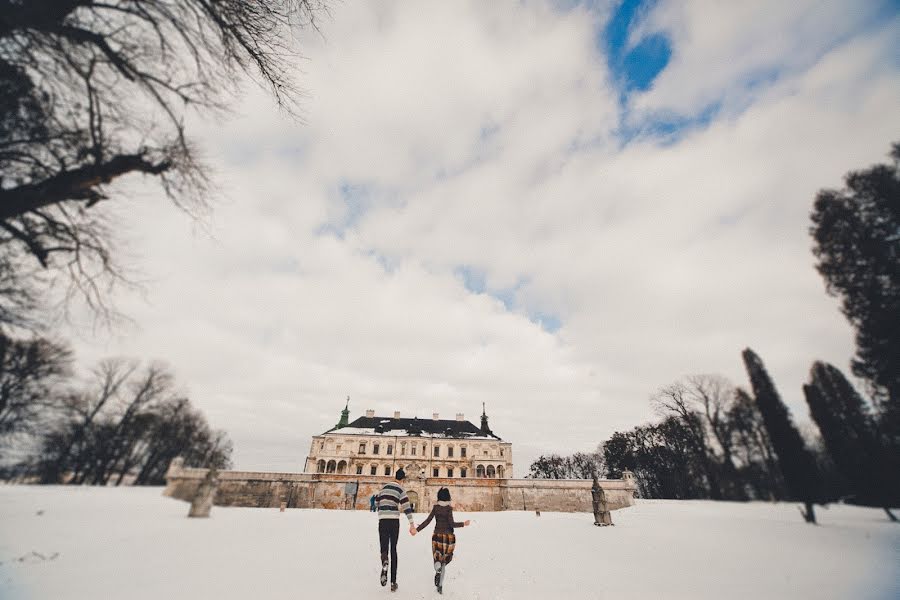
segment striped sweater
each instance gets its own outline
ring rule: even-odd
[[[379,493],[376,498],[378,514],[379,519],[399,519],[401,509],[405,513],[411,525],[413,523],[412,508],[410,504],[405,490],[400,483],[395,481],[385,485]]]

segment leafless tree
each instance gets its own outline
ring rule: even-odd
[[[25,340],[14,340],[0,333],[0,442],[7,443],[18,435],[34,433],[39,425],[42,414],[52,403],[60,382],[71,373],[72,353],[66,345],[41,338]]]
[[[317,19],[327,8],[323,0],[0,0],[0,253],[25,252],[42,267],[65,275],[68,296],[81,295],[100,315],[109,315],[108,290],[117,283],[131,281],[116,251],[118,226],[100,205],[123,195],[109,186],[131,173],[153,177],[176,206],[194,217],[206,211],[210,189],[208,173],[186,131],[185,122],[190,113],[223,113],[246,74],[269,91],[280,108],[296,117],[301,92],[293,76],[297,54],[293,31],[298,27],[316,27]]]
[[[134,360],[111,359],[102,362],[93,372],[89,383],[84,389],[70,394],[60,406],[56,423],[42,435],[41,449],[34,468],[46,483],[67,482],[77,484],[121,484],[131,475],[138,484],[163,484],[165,471],[173,458],[181,455],[188,466],[214,466],[224,468],[230,467],[231,443],[225,433],[212,430],[201,413],[192,407],[189,399],[180,392],[171,371],[158,363],[141,368]]]
[[[727,412],[734,397],[734,386],[724,378],[716,375],[693,375],[661,389],[653,398],[657,411],[664,416],[673,416],[680,419],[691,435],[691,439],[709,482],[712,499],[722,499],[725,495],[720,463],[727,481],[734,481],[735,468],[732,457],[731,425],[727,418]],[[717,448],[722,454],[721,458],[716,456]]]

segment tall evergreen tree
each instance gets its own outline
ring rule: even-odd
[[[867,380],[882,415],[883,425],[895,444],[900,444],[900,322],[900,143],[895,143],[890,154],[892,164],[880,164],[861,171],[849,172],[845,178],[846,187],[841,190],[822,189],[817,195],[811,216],[812,224],[810,232],[814,239],[813,252],[818,260],[816,267],[825,280],[828,293],[842,298],[842,311],[856,330],[856,354],[852,363],[852,373]]]
[[[807,522],[816,523],[813,503],[818,500],[818,472],[814,458],[806,447],[800,434],[792,422],[788,411],[762,361],[750,348],[743,350],[742,355],[756,402],[762,416],[772,444],[776,452],[785,482],[792,497],[803,502],[805,506],[804,518]]]
[[[811,370],[811,382],[802,387],[812,416],[820,431],[829,455],[839,471],[853,486],[859,503],[881,506],[892,520],[897,520],[890,510],[891,503],[897,502],[897,480],[900,467],[882,438],[878,434],[875,423],[864,401],[839,369],[829,364],[816,361]]]

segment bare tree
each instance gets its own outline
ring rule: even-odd
[[[736,471],[732,456],[732,434],[730,422],[727,418],[727,413],[734,396],[734,386],[726,379],[717,375],[694,375],[663,388],[654,396],[653,401],[658,411],[665,416],[673,416],[681,420],[691,435],[691,441],[709,482],[711,498],[722,499],[727,494],[723,487],[729,482],[734,482]],[[739,489],[726,491],[730,497],[743,495]],[[721,457],[717,456],[716,450],[721,451]]]
[[[26,340],[14,340],[0,333],[0,441],[7,442],[18,434],[34,433],[39,424],[41,415],[51,404],[61,381],[70,374],[72,354],[66,345],[41,338]]]
[[[108,187],[130,173],[153,177],[176,206],[193,216],[205,211],[210,188],[207,173],[184,127],[190,112],[224,112],[245,73],[270,92],[278,106],[296,117],[300,91],[292,75],[297,54],[292,38],[294,27],[316,26],[316,17],[327,9],[324,0],[107,0],[0,0],[0,235],[0,252],[25,252],[44,268],[63,273],[68,282],[67,295],[79,294],[100,314],[108,314],[108,288],[129,278],[115,251],[117,226],[98,205],[122,195]]]
[[[225,433],[211,429],[203,415],[191,406],[190,400],[178,391],[173,375],[167,368],[157,363],[140,368],[137,362],[123,359],[111,359],[102,362],[93,372],[91,381],[83,390],[70,393],[60,405],[56,422],[42,437],[41,452],[33,463],[45,483],[67,482],[77,484],[123,484],[130,475],[137,484],[162,484],[167,466],[175,456],[183,456],[187,465],[223,468],[230,466],[231,443]]]

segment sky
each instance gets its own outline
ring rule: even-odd
[[[693,0],[566,2],[345,2],[336,3],[318,32],[301,33],[297,77],[304,90],[302,123],[279,112],[271,98],[249,83],[228,119],[193,119],[188,128],[213,171],[220,192],[208,217],[194,222],[167,201],[152,181],[132,180],[127,197],[114,207],[145,285],[142,295],[120,289],[114,301],[133,322],[110,331],[72,323],[68,332],[82,365],[117,355],[166,361],[213,425],[230,433],[238,469],[298,471],[309,450],[310,438],[334,426],[349,395],[352,419],[373,408],[377,414],[453,418],[458,411],[477,424],[484,402],[494,431],[512,444],[516,476],[524,476],[537,454],[590,451],[614,432],[657,419],[649,399],[658,389],[689,374],[716,373],[746,387],[740,352],[749,345],[761,356],[798,422],[809,421],[801,390],[813,360],[826,360],[847,371],[854,348],[852,331],[815,271],[808,228],[815,191],[841,185],[844,172],[884,160],[900,128],[900,12],[895,2],[849,0],[727,3]]]

